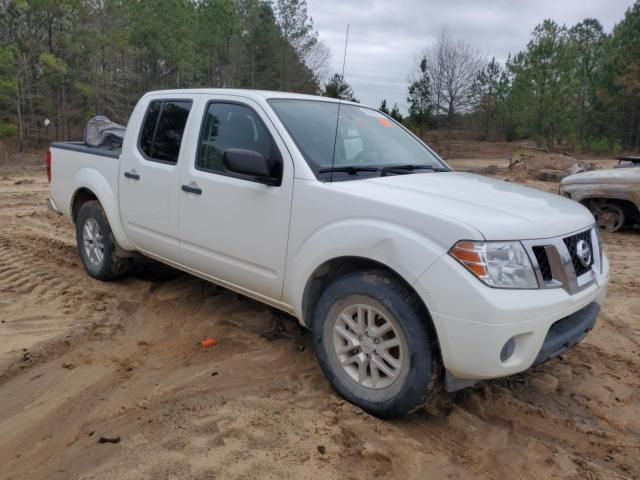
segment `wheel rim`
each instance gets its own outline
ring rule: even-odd
[[[615,205],[603,205],[598,207],[594,213],[598,227],[607,232],[614,232],[621,228],[624,221],[624,215],[621,209]]]
[[[337,316],[333,331],[333,345],[341,366],[350,377],[359,384],[367,388],[380,389],[388,387],[398,379],[402,370],[404,357],[403,346],[395,319],[384,314],[379,310],[369,305],[357,304],[346,308]]]
[[[86,257],[91,264],[95,266],[101,265],[104,258],[104,245],[102,233],[99,225],[96,220],[92,218],[88,218],[84,224],[82,236]]]

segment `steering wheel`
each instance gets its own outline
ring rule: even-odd
[[[374,163],[380,160],[380,152],[376,151],[370,151],[366,149],[362,149],[353,159],[353,163]]]

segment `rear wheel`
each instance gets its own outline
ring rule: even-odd
[[[435,336],[431,330],[427,315],[418,299],[407,287],[384,271],[372,272],[357,272],[343,276],[328,287],[321,296],[314,317],[313,330],[316,355],[327,378],[340,395],[372,414],[384,418],[391,418],[407,414],[425,404],[429,399],[437,382],[438,370]]]
[[[590,205],[590,209],[592,212],[599,228],[607,232],[614,232],[620,229],[625,224],[625,214],[624,210],[621,206],[614,203],[603,201],[593,201]]]
[[[116,249],[111,229],[104,210],[98,201],[88,201],[81,206],[76,219],[76,237],[79,255],[85,269],[92,277],[102,280],[111,280],[119,277],[127,273],[134,259],[117,256]]]

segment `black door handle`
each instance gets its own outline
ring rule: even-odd
[[[182,185],[182,188],[181,186],[182,191],[189,193],[197,194],[198,195],[202,194],[202,189],[197,187],[186,185]]]
[[[124,172],[124,176],[127,178],[135,180],[139,180],[140,179],[140,175],[136,173],[130,172]]]

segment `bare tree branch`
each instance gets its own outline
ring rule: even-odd
[[[437,116],[446,115],[450,126],[455,115],[469,112],[472,106],[472,88],[475,77],[486,63],[485,57],[476,49],[461,39],[453,39],[444,31],[437,43],[423,50],[420,61],[423,65],[430,82],[432,101]]]

